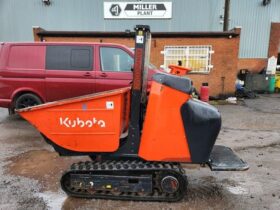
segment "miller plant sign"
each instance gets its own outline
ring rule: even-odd
[[[154,19],[170,19],[172,16],[172,2],[104,2],[104,18],[107,19],[141,19],[145,18]]]

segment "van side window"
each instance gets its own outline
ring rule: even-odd
[[[41,46],[23,45],[12,45],[10,49],[8,63],[8,67],[11,68],[21,69],[28,70],[33,70],[44,69],[45,46]]]
[[[101,67],[102,71],[128,71],[130,72],[134,61],[132,57],[126,52],[123,50],[119,48],[107,47],[101,47],[100,50]]]
[[[93,58],[93,52],[92,47],[88,46],[47,46],[46,53],[46,69],[51,70],[70,70],[85,71],[92,70]]]

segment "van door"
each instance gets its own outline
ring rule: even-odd
[[[46,48],[46,89],[47,101],[53,101],[68,98],[89,94],[95,92],[95,85],[94,83],[95,71],[93,71],[93,46],[80,45],[47,45]]]
[[[100,61],[98,65],[98,71],[96,71],[96,91],[103,91],[115,89],[123,87],[131,86],[132,77],[132,73],[131,69],[134,61],[132,53],[130,53],[123,48],[116,46],[99,45],[99,59]]]

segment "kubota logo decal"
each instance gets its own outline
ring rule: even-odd
[[[90,128],[94,126],[95,125],[100,126],[98,127],[105,128],[106,126],[105,121],[103,120],[98,120],[95,118],[93,118],[89,120],[83,120],[78,117],[75,119],[69,119],[67,116],[66,118],[60,117],[60,125],[69,128],[81,127],[80,128],[86,127]]]

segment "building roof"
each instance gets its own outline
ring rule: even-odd
[[[42,38],[43,37],[106,37],[110,38],[119,37],[129,37],[133,38],[135,36],[135,32],[131,31],[119,32],[112,32],[90,31],[48,31],[41,28],[36,32],[35,32],[38,36]],[[215,32],[211,31],[207,32],[158,32],[152,32],[152,36],[155,38],[164,38],[187,37],[191,37],[189,38],[196,37],[218,37],[216,38],[223,37],[235,37],[240,35],[239,31],[232,29],[232,30],[224,32],[219,31]]]

